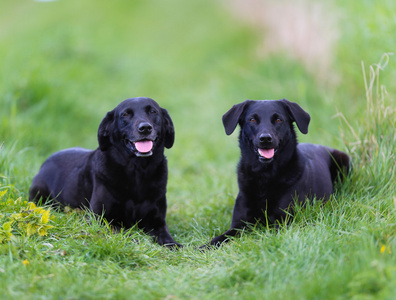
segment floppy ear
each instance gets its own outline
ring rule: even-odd
[[[162,108],[161,107],[163,119],[164,132],[165,132],[164,140],[165,142],[165,147],[169,149],[170,148],[173,146],[175,138],[175,134],[174,127],[172,120],[166,109]]]
[[[303,134],[307,134],[308,132],[308,127],[310,120],[310,115],[300,107],[297,103],[291,102],[286,99],[281,99],[283,100],[279,100],[287,107],[289,113],[293,120],[294,121],[296,122],[297,126],[299,129]]]
[[[228,135],[232,134],[236,127],[244,110],[248,103],[249,103],[253,100],[247,100],[243,102],[235,105],[228,111],[223,115],[222,119],[226,134]]]
[[[110,133],[112,129],[113,125],[114,115],[114,110],[107,113],[103,120],[102,120],[98,129],[98,139],[99,147],[102,151],[103,150],[107,149],[111,144],[110,137]]]

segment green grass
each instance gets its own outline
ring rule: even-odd
[[[176,139],[174,147],[166,151],[169,163],[168,206],[167,222],[172,235],[186,247],[179,251],[170,251],[153,243],[149,237],[134,228],[123,234],[114,234],[100,222],[82,211],[52,212],[54,228],[45,236],[18,234],[12,241],[0,244],[0,294],[2,299],[337,299],[393,299],[396,292],[396,218],[395,113],[396,75],[395,56],[382,54],[395,51],[396,45],[391,33],[396,31],[396,24],[390,13],[396,10],[394,1],[334,2],[327,13],[338,17],[339,33],[329,77],[339,79],[334,82],[321,81],[301,63],[283,52],[266,57],[258,57],[256,51],[263,33],[239,20],[217,2],[209,1],[94,1],[60,1],[53,2],[7,1],[0,6],[0,191],[9,190],[0,201],[26,200],[31,181],[44,159],[53,152],[72,146],[97,148],[96,131],[104,114],[128,97],[147,96],[156,100],[169,111],[175,125]],[[354,162],[353,174],[325,206],[318,201],[304,208],[298,207],[292,224],[277,231],[258,226],[217,250],[201,252],[196,248],[228,229],[237,189],[235,169],[238,160],[237,133],[226,137],[220,118],[232,105],[248,99],[287,99],[297,102],[311,114],[312,121],[307,135],[298,137],[302,141],[324,144],[349,152]],[[6,216],[19,210],[20,206],[10,204],[0,212],[2,225]]]

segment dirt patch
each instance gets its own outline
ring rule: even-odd
[[[325,3],[305,0],[298,1],[288,0],[231,0],[224,2],[237,17],[256,28],[259,28],[263,33],[263,38],[261,43],[256,50],[259,57],[265,57],[271,54],[281,52],[293,58],[301,61],[309,71],[314,73],[320,78],[324,78],[328,77],[332,63],[335,44],[338,38],[336,10]]]

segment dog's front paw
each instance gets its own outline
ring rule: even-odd
[[[207,250],[212,250],[218,248],[218,246],[212,245],[210,244],[212,243],[208,243],[206,244],[205,244],[199,247],[198,250],[202,252],[209,251]]]
[[[178,250],[184,247],[182,244],[175,242],[170,242],[172,243],[167,243],[162,245],[164,246],[171,250]]]
[[[222,243],[225,243],[229,241],[229,238],[224,234],[219,236],[218,236],[212,239],[209,243],[205,244],[200,247],[199,246],[199,250],[204,251],[208,250],[215,249],[221,246]]]

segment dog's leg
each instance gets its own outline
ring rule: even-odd
[[[241,229],[243,229],[243,227],[239,228],[232,228],[228,230],[223,234],[212,239],[209,245],[202,246],[205,247],[211,246],[218,247],[223,243],[225,243],[229,242],[230,238],[238,235],[239,234]]]
[[[166,222],[166,198],[164,197],[156,201],[155,205],[151,206],[151,209],[146,209],[152,213],[143,215],[138,223],[138,227],[144,230],[147,234],[151,235],[156,243],[163,246],[174,249],[178,248],[182,248],[182,245],[176,242],[170,234]]]
[[[162,246],[165,246],[171,249],[175,249],[182,248],[183,246],[175,241],[169,232],[166,224],[165,224],[159,228],[153,229],[152,229],[145,227],[144,230],[146,233],[152,236],[155,242]]]
[[[146,205],[146,211],[150,213],[143,215],[138,225],[141,229],[142,228],[145,232],[153,237],[154,241],[160,245],[165,246],[171,249],[176,249],[184,247],[175,241],[169,232],[166,222],[166,197],[162,195],[148,207]]]
[[[251,211],[247,207],[246,201],[246,197],[240,192],[237,197],[235,202],[230,229],[225,232],[225,233],[214,238],[207,244],[200,248],[203,249],[214,247],[219,247],[223,243],[229,242],[231,236],[232,237],[237,236],[240,232],[248,226],[248,224],[254,224],[256,219],[260,219],[260,216],[255,214],[259,211],[256,211],[251,215],[247,212]]]

